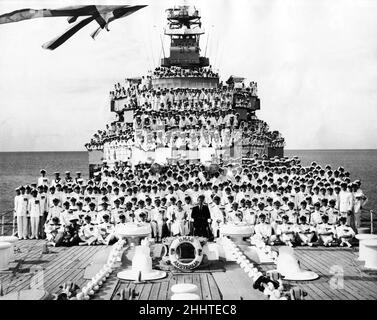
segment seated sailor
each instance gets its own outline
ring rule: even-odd
[[[110,244],[110,240],[112,240],[112,235],[114,231],[114,226],[111,222],[110,224],[110,217],[108,214],[104,214],[102,217],[102,222],[98,224],[99,233],[102,238],[107,245],[112,244],[111,242]]]
[[[289,218],[287,214],[285,214],[282,218],[282,224],[278,225],[276,234],[279,240],[285,244],[292,247],[294,242],[295,242],[295,228],[294,224],[289,222]]]
[[[314,226],[315,227],[318,225],[316,224],[322,223],[322,215],[320,211],[320,203],[318,202],[317,201],[314,205],[314,211],[311,213],[310,224]]]
[[[252,204],[250,200],[249,199],[245,201],[245,207],[243,210],[243,221],[249,225],[254,229],[255,223],[256,225],[257,218],[256,214],[253,209],[251,205]]]
[[[101,236],[98,228],[97,225],[93,224],[91,216],[88,215],[84,217],[85,222],[83,226],[81,226],[79,235],[81,240],[83,241],[82,245],[95,245],[100,243],[104,243],[104,242]]]
[[[298,214],[299,216],[299,223],[301,223],[300,217],[304,216],[306,217],[306,223],[310,223],[311,211],[309,209],[305,200],[304,200],[302,201],[301,202],[301,207]]]
[[[109,244],[119,240],[123,238],[126,232],[126,218],[125,214],[121,213],[119,216],[119,221],[114,227],[112,232],[108,237],[108,242]]]
[[[55,241],[58,237],[58,235],[63,233],[64,229],[62,225],[61,225],[58,217],[53,217],[49,223],[45,224],[45,228],[46,238],[48,242],[49,245],[51,245],[55,246]]]
[[[97,216],[96,223],[99,224],[103,222],[104,222],[103,216],[105,215],[109,215],[107,216],[111,217],[111,213],[108,209],[109,205],[107,202],[102,202],[101,205],[101,209],[98,211]]]
[[[330,199],[328,203],[327,215],[329,216],[329,223],[333,224],[333,225],[337,224],[340,216],[339,210],[335,208],[336,204],[336,200],[332,199]]]
[[[282,222],[283,211],[280,208],[280,203],[278,200],[274,202],[273,208],[270,212],[270,220],[271,226],[276,235],[278,224],[279,226]]]
[[[341,217],[339,220],[340,225],[336,228],[336,233],[337,237],[341,242],[340,241],[340,246],[346,246],[350,247],[353,245],[349,242],[354,238],[355,234],[354,230],[349,226],[346,224],[347,220],[347,218],[345,217]]]
[[[296,232],[300,242],[302,246],[307,246],[305,245],[311,246],[313,245],[312,240],[315,234],[315,228],[308,223],[307,222],[307,218],[305,215],[301,215],[299,219],[300,223],[296,226]]]
[[[227,223],[239,224],[240,223],[243,221],[243,216],[242,211],[238,209],[238,204],[237,202],[233,202],[231,205],[231,207],[230,211],[228,211],[226,215]]]
[[[180,235],[188,235],[189,231],[188,223],[187,219],[188,215],[185,209],[183,208],[181,199],[177,201],[177,205],[175,208],[173,212],[171,228],[172,234],[173,236]]]
[[[331,246],[332,241],[333,243],[335,233],[335,229],[333,225],[329,224],[328,221],[329,219],[327,215],[323,215],[322,218],[322,222],[317,224],[316,229],[317,236],[319,241],[325,246]]]
[[[151,209],[150,216],[151,220],[152,236],[158,243],[161,239],[162,235],[162,230],[163,224],[166,222],[164,221],[165,215],[165,209],[161,207],[161,201],[159,197],[156,197],[154,201],[155,206]]]
[[[64,230],[63,235],[61,242],[56,242],[56,246],[64,246],[69,247],[78,245],[80,241],[79,233],[80,229],[80,225],[78,223],[79,218],[74,214],[70,217],[69,223],[70,222],[69,224],[64,226]]]
[[[272,236],[272,228],[270,224],[266,222],[266,217],[264,214],[260,214],[259,219],[259,223],[255,226],[254,231],[255,233],[253,237],[253,240],[260,240],[267,244],[268,244],[273,241],[275,237]]]

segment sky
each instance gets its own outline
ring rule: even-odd
[[[377,149],[377,0],[192,0],[187,2],[200,9],[206,34],[201,39],[203,54],[208,41],[206,53],[214,68],[218,68],[224,81],[231,75],[245,76],[249,81],[257,81],[261,107],[257,115],[268,123],[271,130],[279,130],[286,139],[286,149]],[[60,47],[53,51],[42,49],[42,44],[52,39],[68,27],[67,18],[45,18],[0,25],[0,151],[84,151],[84,145],[98,129],[102,128],[115,117],[110,112],[108,93],[116,82],[120,82],[126,77],[142,75],[158,65],[162,53],[160,40],[166,20],[165,9],[184,2],[180,0],[103,1],[89,1],[95,4],[148,4],[146,8],[110,24],[110,32],[102,31],[94,42],[89,34],[97,28],[94,21]],[[90,2],[72,1],[0,0],[0,14],[23,8],[55,8]],[[164,38],[164,51],[168,54],[168,39]]]

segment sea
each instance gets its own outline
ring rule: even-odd
[[[0,152],[0,214],[13,209],[14,203],[15,188],[21,185],[36,183],[39,173],[42,168],[46,170],[49,177],[53,177],[53,172],[58,171],[64,176],[64,171],[70,171],[73,177],[76,171],[80,171],[86,179],[88,176],[88,156],[87,152]],[[360,179],[362,183],[362,188],[369,200],[365,209],[373,209],[377,210],[377,191],[376,187],[377,177],[377,149],[375,150],[285,150],[285,157],[298,156],[301,160],[302,165],[310,165],[313,160],[324,166],[330,164],[334,169],[343,166],[345,170],[349,171],[353,180]]]

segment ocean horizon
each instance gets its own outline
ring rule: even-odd
[[[87,178],[89,174],[88,165],[88,153],[85,151],[0,151],[0,214],[13,209],[14,189],[21,185],[35,183],[39,175],[40,169],[45,169],[50,178],[56,170],[62,173],[68,170],[74,175],[76,171],[81,171],[84,178]],[[313,160],[324,166],[328,164],[335,168],[342,166],[350,173],[352,180],[360,179],[362,182],[362,188],[369,200],[365,209],[377,209],[377,192],[376,188],[377,174],[377,149],[286,149],[284,155],[288,157],[297,156],[301,159],[302,165],[309,165]]]

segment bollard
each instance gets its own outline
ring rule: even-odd
[[[47,243],[44,243],[42,247],[42,254],[48,254],[49,253],[49,249],[48,248]]]

